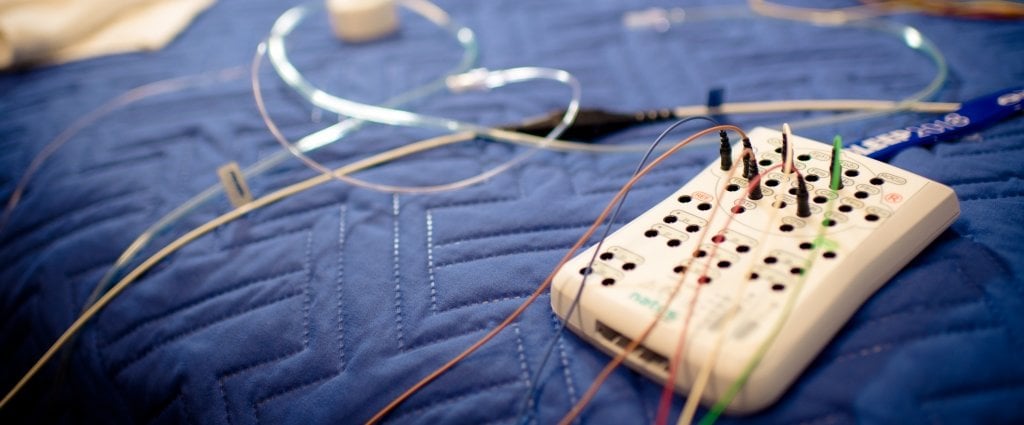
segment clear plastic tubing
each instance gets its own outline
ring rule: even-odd
[[[135,239],[103,276],[86,302],[85,307],[91,305],[118,274],[152,239],[195,209],[222,193],[223,188],[219,185],[212,185],[159,219]],[[386,101],[383,105],[394,107],[429,96],[447,88],[447,81],[450,76],[462,74],[472,69],[478,58],[479,52],[475,34],[470,28],[454,24],[441,9],[435,8],[432,14],[447,23],[445,27],[454,37],[462,48],[463,53],[458,64],[445,74],[430,82]],[[349,118],[300,139],[296,147],[302,152],[309,152],[338,141],[359,128],[364,121]],[[262,174],[292,157],[288,151],[280,151],[259,161],[243,170],[244,177],[249,178]]]
[[[544,138],[505,131],[446,118],[431,116],[393,108],[360,103],[327,93],[309,82],[288,58],[285,39],[310,12],[310,6],[297,6],[283,13],[274,24],[267,39],[265,53],[279,77],[302,97],[318,108],[352,118],[386,125],[430,128],[452,132],[466,132],[495,139],[531,145],[535,148],[546,148],[554,145],[579,145],[575,143],[556,142],[557,137],[569,127],[579,109],[581,90],[579,82],[566,71],[548,68],[526,67],[494,71],[478,69],[463,74],[448,76],[446,86],[453,92],[492,89],[515,83],[538,80],[552,80],[566,85],[572,90],[572,97],[560,123]],[[336,176],[337,178],[358,186],[393,192],[419,193],[458,189],[485,180],[521,162],[535,153],[535,149],[523,153],[498,166],[475,177],[446,185],[415,188],[405,188],[373,184],[347,176]],[[258,74],[254,68],[253,77],[254,93],[266,124],[282,146],[310,167],[322,173],[332,173],[331,169],[308,157],[303,151],[302,141],[294,145],[284,137],[262,106]],[[454,24],[442,10],[424,0],[402,0],[400,4],[452,33],[461,40],[464,34],[463,27]],[[260,49],[253,63],[258,63],[265,50]]]
[[[792,129],[805,129],[819,126],[866,119],[887,115],[905,110],[915,103],[923,101],[933,96],[941,87],[948,77],[948,65],[945,58],[935,44],[914,27],[887,20],[860,20],[825,23],[813,23],[805,24],[823,27],[835,27],[860,28],[889,34],[900,40],[905,46],[926,56],[936,68],[936,74],[924,88],[900,100],[891,109],[843,113],[825,117],[819,117],[789,122]],[[775,19],[753,13],[747,6],[711,6],[710,7],[674,8],[669,9],[653,8],[625,12],[623,16],[623,26],[630,30],[642,30],[651,29],[663,33],[669,31],[673,26],[684,25],[688,22],[723,21],[750,19]],[[802,22],[784,21],[798,25]]]

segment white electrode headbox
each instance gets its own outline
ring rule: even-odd
[[[726,411],[736,413],[750,413],[774,403],[855,311],[873,293],[951,224],[960,212],[956,196],[950,188],[879,161],[844,152],[842,156],[842,188],[835,192],[829,188],[832,146],[792,136],[794,168],[804,177],[809,197],[810,215],[802,218],[797,212],[797,178],[778,169],[761,175],[762,199],[753,200],[746,196],[747,179],[723,171],[717,160],[675,193],[605,239],[595,264],[588,266],[595,246],[581,253],[558,271],[552,286],[551,307],[572,330],[607,353],[618,354],[667,308],[659,323],[626,362],[632,368],[658,381],[667,380],[669,363],[676,350],[687,315],[691,314],[675,388],[684,395],[703,364],[714,362],[702,402],[711,406],[742,374],[761,345],[771,337],[773,342]],[[782,134],[760,127],[749,134],[761,172],[782,163]],[[589,277],[575,312],[566,318],[585,274]],[[786,322],[780,322],[788,301],[796,293]],[[667,299],[681,280],[682,286],[674,300]],[[693,313],[688,308],[699,287]],[[739,158],[740,146],[735,146],[733,158]]]

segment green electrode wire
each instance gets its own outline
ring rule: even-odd
[[[823,220],[813,244],[813,248],[805,262],[795,289],[784,306],[780,317],[768,337],[758,348],[754,356],[748,363],[738,379],[729,387],[724,395],[700,421],[699,425],[713,425],[749,379],[754,370],[761,361],[788,319],[806,280],[807,270],[811,269],[819,251],[824,247],[831,249],[837,249],[836,243],[825,238],[826,223],[830,220],[833,205],[838,196],[833,196],[826,206]],[[831,172],[830,189],[834,195],[840,189],[841,179],[840,175],[842,139],[838,134],[834,139]]]

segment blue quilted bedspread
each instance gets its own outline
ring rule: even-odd
[[[630,174],[639,156],[544,152],[483,184],[452,192],[423,195],[382,193],[333,182],[272,205],[215,230],[161,262],[115,300],[0,415],[1,422],[205,423],[360,423],[416,381],[485,334],[530,294]],[[963,215],[929,247],[865,303],[776,405],[751,417],[724,417],[721,423],[1022,423],[1024,417],[1024,120],[1019,116],[961,141],[904,151],[889,162],[955,188]],[[0,386],[5,393],[72,321],[105,271],[140,232],[182,202],[217,182],[215,168],[232,160],[248,165],[279,150],[260,120],[245,76],[150,97],[114,112],[80,131],[41,168],[0,238]],[[711,89],[722,88],[727,101],[815,98],[901,99],[924,87],[936,73],[935,65],[891,36],[864,29],[821,29],[802,24],[731,19],[659,30],[624,28],[623,14],[669,2],[643,1],[441,0],[440,5],[479,34],[482,65],[493,69],[534,65],[568,69],[582,81],[584,106],[630,111],[703,103]],[[0,194],[5,200],[35,154],[79,117],[136,86],[169,78],[246,66],[274,20],[291,3],[265,0],[220,0],[164,51],[116,56],[0,75]],[[552,359],[539,376],[538,423],[554,423],[579,399],[608,358],[572,334],[560,335],[546,294],[491,343],[401,405],[386,423],[518,423],[518,406],[549,343],[556,341]],[[381,48],[360,45],[341,52],[320,18],[302,24],[292,44],[295,61],[325,86],[376,103],[441,73],[459,59],[459,48],[413,15],[404,14],[402,33]],[[912,14],[890,18],[918,28],[945,53],[950,74],[934,99],[960,101],[1024,82],[1024,23],[941,18]],[[564,106],[568,91],[549,83],[529,83],[484,94],[440,95],[414,104],[416,110],[490,125],[514,122]],[[521,147],[478,141],[429,151],[357,174],[363,179],[392,184],[425,185],[471,176],[522,151]],[[651,422],[661,387],[626,369],[616,370],[581,417],[581,423],[609,424]],[[672,192],[716,156],[717,149],[706,146],[683,151],[639,184],[624,208],[622,223]],[[370,126],[313,157],[334,167],[437,133]],[[297,137],[332,123],[334,117],[309,111],[264,68],[268,102],[287,135]],[[827,141],[837,132],[852,140],[931,118],[925,114],[905,114],[797,131]],[[248,181],[257,197],[315,174],[296,160]],[[231,207],[220,196],[156,237],[145,255]],[[651,124],[606,138],[604,144],[649,143],[665,126]],[[742,125],[774,124],[806,115],[724,117]]]

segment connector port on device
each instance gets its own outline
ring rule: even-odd
[[[623,349],[633,341],[621,333],[611,328],[598,320],[596,323],[596,329],[599,335],[603,338],[621,349]],[[642,345],[640,345],[633,351],[641,360],[663,370],[668,371],[669,365],[668,358]]]

